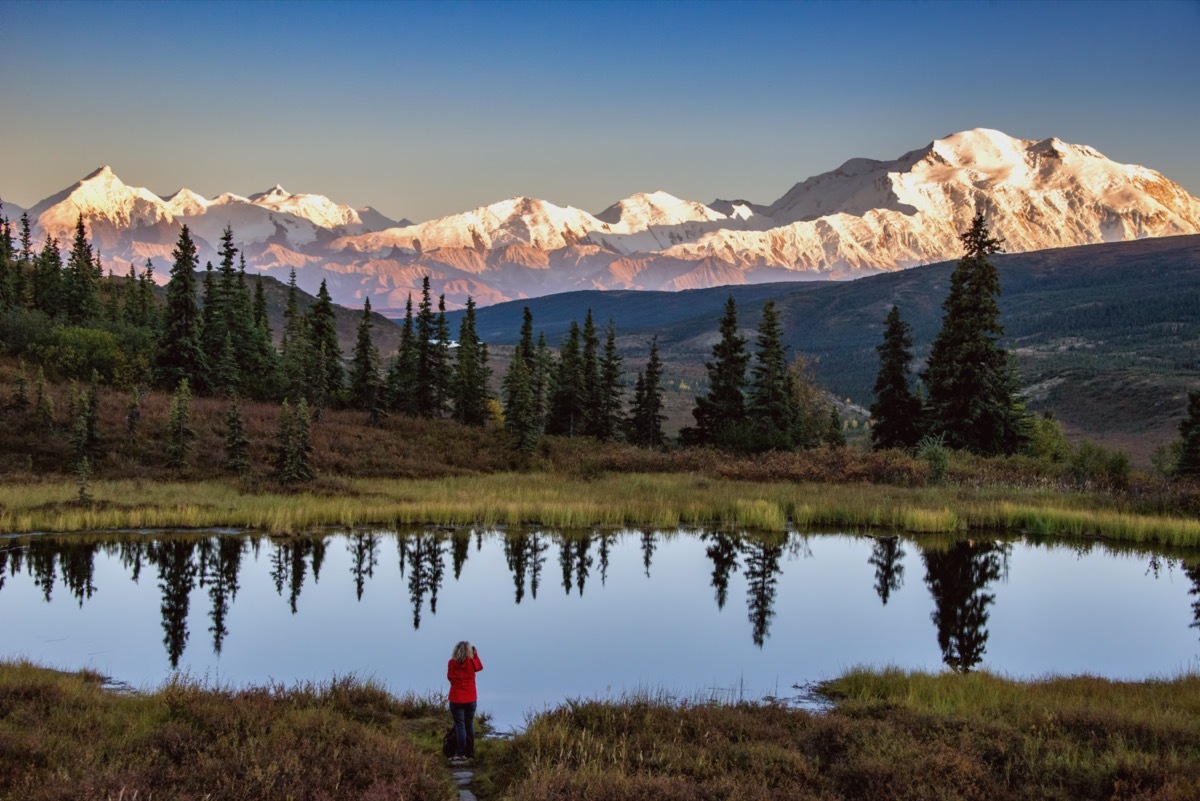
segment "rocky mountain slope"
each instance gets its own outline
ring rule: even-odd
[[[596,214],[524,196],[423,223],[391,222],[372,209],[354,209],[319,195],[293,195],[279,187],[247,197],[226,193],[210,200],[183,189],[166,198],[124,184],[107,166],[29,209],[36,235],[66,238],[81,212],[107,265],[124,271],[129,263],[152,258],[164,277],[180,225],[187,224],[199,240],[202,260],[212,258],[222,229],[230,224],[251,268],[285,279],[295,269],[300,287],[313,291],[324,278],[337,302],[353,306],[370,296],[375,309],[398,311],[425,275],[453,308],[473,296],[480,305],[582,289],[680,290],[725,285],[856,277],[954,258],[960,249],[957,235],[979,208],[1011,253],[1200,232],[1200,201],[1156,171],[1111,161],[1090,147],[1054,139],[1022,140],[993,130],[977,129],[949,135],[891,161],[855,158],[835,170],[804,180],[770,205],[723,199],[706,205],[660,192],[635,194]]]

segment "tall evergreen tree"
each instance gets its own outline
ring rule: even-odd
[[[15,291],[15,275],[18,269],[12,236],[11,224],[7,218],[0,218],[0,311],[5,311],[17,306]],[[0,211],[2,211],[2,204],[0,204]]]
[[[87,238],[87,234],[81,213],[77,219],[74,236],[62,284],[62,307],[67,319],[74,324],[79,325],[98,318],[101,311],[98,286],[99,278],[92,248]]]
[[[665,419],[661,386],[662,367],[657,348],[657,336],[651,342],[648,361],[644,372],[639,372],[636,381],[633,401],[627,428],[627,437],[632,444],[647,448],[660,448],[665,445],[666,439],[662,427]]]
[[[433,370],[436,417],[441,417],[448,411],[451,399],[453,377],[452,370],[450,329],[446,317],[445,294],[439,295],[438,308],[435,324],[434,368]]]
[[[233,395],[223,420],[226,428],[225,441],[225,469],[236,474],[244,474],[248,472],[250,467],[249,454],[249,440],[237,396]]]
[[[427,274],[423,279],[421,296],[415,321],[416,374],[414,383],[415,405],[418,416],[425,417],[439,417],[442,411],[438,404],[437,382],[438,360],[438,348],[435,340],[437,333],[437,321],[434,314],[430,292],[430,280]]]
[[[144,270],[141,274],[137,273],[135,266],[131,264],[130,275],[131,286],[128,291],[125,307],[125,320],[131,325],[143,328],[154,329],[157,325],[157,303],[154,296],[153,267],[151,260],[147,259]]]
[[[331,298],[324,280],[322,280],[315,302],[310,308],[306,317],[309,353],[315,357],[311,375],[314,397],[334,401],[339,397],[343,386],[344,374],[336,327],[336,319]]]
[[[1200,477],[1200,391],[1189,391],[1188,396],[1188,405],[1186,417],[1180,424],[1180,428],[1182,443],[1179,460],[1176,467],[1176,475],[1190,477]]]
[[[912,354],[911,327],[902,320],[898,306],[893,305],[886,319],[883,341],[876,349],[879,355],[880,364],[874,387],[875,401],[869,409],[874,422],[871,432],[872,445],[875,450],[891,448],[913,448],[920,438],[921,403],[909,388]]]
[[[283,392],[285,398],[298,398],[310,391],[308,376],[309,352],[305,316],[299,311],[295,270],[289,274],[288,292],[281,343],[281,365]]]
[[[309,481],[316,477],[311,462],[312,449],[311,438],[311,415],[306,399],[301,396],[293,412],[286,398],[280,407],[275,477],[282,483],[295,483]]]
[[[182,378],[174,394],[169,408],[167,430],[167,444],[168,466],[177,469],[185,467],[192,451],[196,434],[191,425],[191,393],[188,378]]]
[[[196,297],[195,271],[198,264],[197,249],[185,224],[173,253],[174,262],[167,288],[167,301],[163,316],[163,328],[156,359],[156,376],[163,386],[176,386],[185,379],[198,392],[207,386],[207,363],[201,346],[202,320]]]
[[[1017,451],[1025,437],[1025,415],[1017,396],[1017,382],[1006,351],[999,346],[998,339],[1003,334],[998,301],[1000,286],[998,272],[987,257],[1002,250],[1002,241],[991,236],[982,213],[977,213],[969,229],[960,236],[965,251],[951,276],[949,293],[943,305],[945,313],[941,329],[934,341],[923,378],[928,389],[928,410],[932,433],[944,436],[947,445],[985,455],[1011,454]]]
[[[800,443],[803,422],[797,401],[794,377],[789,367],[782,339],[782,330],[773,300],[764,305],[762,320],[758,330],[755,359],[752,369],[747,401],[747,415],[751,432],[753,450],[792,450]]]
[[[712,348],[712,361],[706,362],[709,390],[707,394],[696,398],[692,413],[697,425],[680,433],[687,444],[729,445],[736,427],[745,423],[745,402],[746,370],[749,358],[745,350],[745,339],[737,333],[737,317],[735,300],[729,296],[719,326],[720,339]]]
[[[568,334],[560,348],[558,362],[548,406],[546,421],[546,433],[571,437],[585,434],[587,389],[585,382],[584,361],[581,346],[582,333],[577,322],[572,321]]]
[[[34,261],[30,283],[30,299],[32,307],[51,317],[57,317],[62,310],[63,298],[63,270],[58,241],[47,234],[44,246]]]
[[[512,361],[503,381],[505,429],[516,438],[518,449],[526,454],[532,452],[536,447],[541,435],[541,426],[532,388],[531,371],[519,347],[514,352]]]
[[[268,342],[272,341],[272,334],[268,318],[266,297],[262,279],[259,277],[255,282],[255,290],[253,306],[254,320],[255,325],[258,330],[265,335]]]
[[[219,394],[230,394],[236,387],[237,374],[230,374],[226,369],[230,364],[225,347],[230,340],[226,316],[226,304],[212,264],[208,262],[205,269],[203,284],[203,301],[201,305],[201,345],[208,370],[208,389]]]
[[[605,344],[600,360],[598,375],[599,385],[597,393],[597,404],[593,424],[593,434],[600,440],[612,440],[618,436],[623,419],[622,398],[622,359],[616,347],[615,323],[610,319],[606,332]]]
[[[588,308],[581,332],[582,336],[582,416],[583,420],[581,433],[598,438],[599,432],[602,401],[600,354],[600,344],[591,309]]]
[[[92,468],[102,459],[104,452],[99,432],[99,406],[98,375],[93,371],[91,383],[82,393],[76,406],[75,419],[71,421],[72,427],[70,440],[74,455],[74,464],[79,465],[84,459]]]
[[[533,350],[534,355],[530,368],[530,384],[533,397],[536,423],[539,433],[545,431],[553,382],[555,363],[554,356],[546,341],[544,332],[539,332],[538,338]]]
[[[418,415],[418,401],[416,381],[418,370],[418,353],[414,323],[412,298],[410,293],[406,301],[406,311],[397,352],[389,367],[387,379],[388,408],[405,415],[414,417]]]
[[[379,351],[372,339],[371,333],[372,327],[370,298],[365,298],[363,314],[358,327],[349,376],[349,387],[350,403],[354,408],[378,414],[378,405],[382,402],[383,385],[380,373],[380,362]]]
[[[463,424],[481,427],[488,421],[488,380],[491,372],[487,366],[488,352],[487,345],[480,341],[476,332],[475,304],[472,298],[468,297],[465,315],[461,321],[453,375],[452,400],[454,419]]]

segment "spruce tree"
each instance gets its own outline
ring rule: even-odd
[[[875,401],[869,409],[874,422],[871,432],[872,446],[877,450],[892,448],[914,448],[921,437],[921,404],[909,388],[912,340],[910,326],[902,320],[898,306],[893,305],[886,319],[883,342],[876,347],[880,362],[874,387]]]
[[[449,327],[446,317],[445,298],[444,294],[439,296],[438,311],[435,322],[435,346],[433,351],[435,359],[433,373],[435,381],[434,391],[435,399],[435,417],[444,416],[449,409],[451,398],[453,380],[451,354],[451,339]]]
[[[336,330],[336,319],[331,298],[325,280],[321,281],[315,302],[310,308],[306,317],[306,325],[309,352],[314,358],[311,376],[314,399],[318,399],[318,408],[326,402],[336,402],[342,390],[344,377],[341,353]]]
[[[648,361],[644,372],[639,372],[635,384],[634,398],[630,414],[627,431],[627,437],[632,444],[647,448],[661,448],[667,443],[662,427],[666,417],[663,413],[663,399],[661,387],[662,366],[658,353],[656,336],[651,341]]]
[[[316,476],[311,463],[312,446],[311,441],[311,416],[306,398],[300,397],[294,412],[285,398],[280,409],[277,437],[277,446],[275,478],[282,483],[294,483],[310,481]]]
[[[735,428],[744,425],[746,372],[749,357],[745,350],[745,339],[737,333],[737,317],[735,300],[729,296],[719,326],[720,339],[712,348],[712,360],[706,363],[709,390],[707,394],[695,399],[695,406],[692,413],[697,425],[680,433],[686,444],[728,445],[735,434]]]
[[[382,399],[383,387],[379,372],[380,366],[379,352],[372,339],[371,334],[372,327],[370,298],[365,298],[363,314],[358,327],[349,376],[349,393],[351,406],[361,410],[378,413],[378,405]]]
[[[15,291],[15,275],[18,270],[12,237],[11,226],[8,219],[0,217],[0,311],[6,311],[17,306]]]
[[[201,392],[207,385],[207,363],[201,346],[202,324],[200,309],[197,303],[195,272],[198,262],[197,249],[185,224],[173,253],[174,260],[167,288],[167,299],[163,317],[163,328],[155,363],[157,379],[164,386],[177,386],[186,379],[190,388]]]
[[[524,453],[531,453],[536,447],[541,435],[541,430],[531,380],[531,371],[519,347],[514,352],[513,358],[508,371],[503,379],[505,428],[516,440],[518,450]]]
[[[418,356],[411,293],[406,300],[406,311],[397,352],[388,370],[387,385],[388,408],[405,415],[414,417],[418,414],[416,382],[418,367]]]
[[[99,282],[92,247],[88,241],[82,213],[77,219],[74,237],[62,283],[62,308],[65,315],[73,324],[80,325],[98,318],[101,311],[98,286]]]
[[[443,312],[435,316],[431,297],[429,276],[424,276],[422,286],[422,294],[415,320],[415,375],[414,386],[416,414],[428,418],[439,418],[444,415],[448,394],[449,368],[449,339],[444,314],[444,295],[439,305]]]
[[[250,467],[249,454],[249,441],[237,396],[235,394],[231,399],[229,407],[224,417],[226,431],[225,442],[225,469],[229,471],[240,475],[248,472]]]
[[[191,425],[191,392],[188,378],[182,378],[174,394],[169,408],[167,430],[167,444],[168,466],[177,469],[183,469],[187,464],[191,454],[196,434]]]
[[[94,370],[89,387],[80,394],[75,407],[70,439],[74,457],[73,464],[78,465],[83,459],[93,466],[101,460],[104,453],[99,431],[99,419],[98,376]]]
[[[617,350],[616,344],[615,323],[610,319],[607,329],[604,347],[600,361],[598,375],[599,383],[595,416],[593,420],[593,434],[602,441],[615,439],[619,433],[623,418],[622,401],[622,358]]]
[[[1188,405],[1186,417],[1180,424],[1181,440],[1182,440],[1179,459],[1176,468],[1176,475],[1193,478],[1200,477],[1200,391],[1189,391],[1188,396]]]
[[[254,320],[255,325],[261,332],[265,334],[269,343],[272,338],[272,334],[268,318],[266,297],[262,279],[260,275],[255,282],[255,290],[253,306]]]
[[[281,343],[281,367],[283,391],[284,398],[298,398],[310,391],[308,374],[309,354],[305,318],[299,310],[295,272],[293,269],[289,274],[288,292]]]
[[[560,347],[558,362],[550,395],[546,420],[546,433],[571,437],[585,434],[587,390],[584,380],[584,366],[581,348],[581,331],[577,322],[572,321],[568,334]]]
[[[487,346],[479,340],[476,331],[475,305],[473,299],[468,296],[465,316],[461,321],[453,375],[452,402],[454,419],[463,424],[480,427],[484,426],[488,419],[488,380],[491,372],[487,366],[488,353]]]
[[[755,358],[746,402],[750,441],[744,444],[755,450],[792,450],[800,444],[803,422],[797,401],[794,377],[789,367],[782,339],[782,330],[773,300],[764,305],[762,320],[758,330]]]
[[[53,400],[48,391],[43,368],[39,366],[37,380],[35,386],[35,419],[37,427],[43,433],[51,431],[54,427],[54,416],[55,412]]]
[[[130,325],[148,329],[155,329],[157,325],[157,303],[154,296],[153,269],[152,262],[147,258],[144,270],[141,274],[137,273],[136,268],[131,263],[130,272],[130,277],[132,285],[127,295],[125,310],[125,319]]]
[[[581,433],[599,438],[602,407],[601,371],[600,360],[600,344],[591,309],[587,309],[581,333],[582,349],[582,420]]]
[[[941,329],[934,341],[923,378],[928,389],[928,412],[933,435],[943,435],[946,445],[984,455],[1003,455],[1015,453],[1024,441],[1025,415],[1017,396],[1018,387],[1007,353],[997,342],[1003,332],[998,301],[1000,286],[998,272],[987,257],[1002,250],[1002,241],[991,236],[982,213],[977,213],[968,231],[960,235],[965,251],[951,275],[949,293],[943,305],[945,313]]]
[[[135,384],[131,389],[126,415],[126,434],[128,443],[135,449],[139,446],[139,435],[142,412],[141,407],[141,389]]]
[[[34,262],[30,285],[31,306],[51,317],[57,317],[62,310],[62,301],[63,270],[58,241],[47,234],[43,247]]]
[[[18,359],[18,370],[12,395],[11,404],[13,408],[18,410],[23,411],[29,407],[28,384],[24,359]]]
[[[846,444],[842,421],[839,414],[836,406],[831,404],[822,438],[823,444],[834,447],[840,447]]]

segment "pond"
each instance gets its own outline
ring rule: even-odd
[[[394,692],[444,692],[446,660],[456,640],[476,643],[486,668],[479,678],[480,706],[501,729],[520,728],[527,714],[570,698],[616,696],[641,690],[687,698],[795,697],[802,686],[859,665],[913,669],[985,669],[1019,678],[1084,673],[1132,680],[1176,674],[1200,666],[1200,554],[1179,554],[1094,542],[975,536],[969,540],[799,533],[759,536],[713,531],[393,531],[357,529],[284,539],[236,532],[146,532],[0,539],[0,655],[70,669],[88,667],[135,686],[155,686],[177,670],[224,685],[325,679],[348,674],[377,679]]]

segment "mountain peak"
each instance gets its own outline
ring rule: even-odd
[[[109,165],[105,165],[98,168],[83,178],[82,181],[90,181],[96,179],[111,179],[117,177]]]
[[[277,201],[286,199],[293,196],[278,183],[267,191],[254,194],[249,197],[252,202],[263,201]]]

